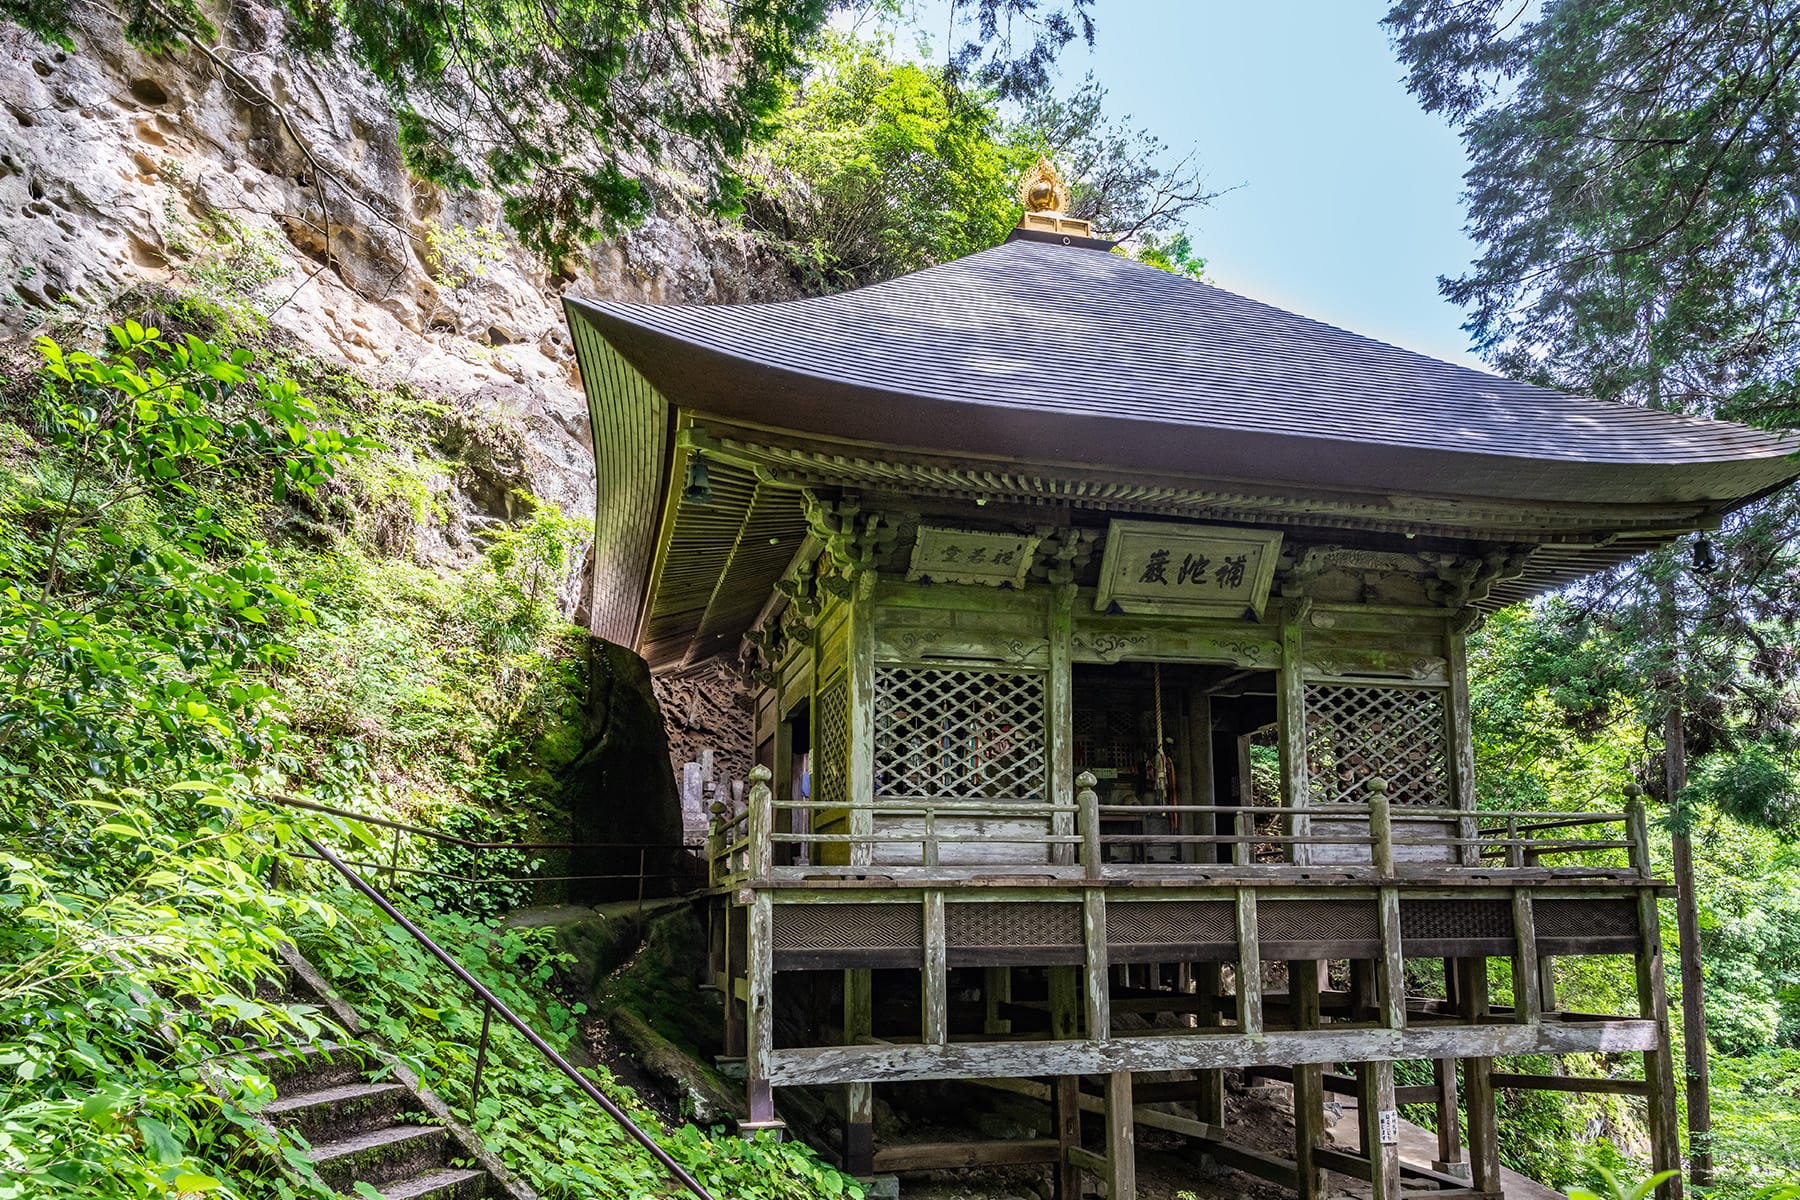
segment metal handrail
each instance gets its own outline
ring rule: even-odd
[[[627,842],[488,842],[471,840],[428,828],[339,808],[291,796],[265,795],[261,799],[285,806],[323,813],[368,824],[402,831],[470,849],[489,850],[521,849],[691,849],[686,844],[672,845],[667,843]]]
[[[517,1015],[502,1000],[476,978],[350,866],[322,844],[304,832],[300,835],[319,860],[327,863],[484,1001],[484,1035],[490,1017],[496,1013],[592,1100],[678,1180],[688,1191],[704,1200],[712,1200],[711,1194],[618,1106]]]

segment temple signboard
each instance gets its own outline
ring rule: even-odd
[[[1024,583],[1041,537],[1037,535],[923,525],[919,527],[907,580],[922,581],[1020,587]]]
[[[1188,524],[1115,520],[1110,524],[1095,602],[1096,609],[1103,612],[1158,613],[1237,618],[1249,615],[1261,619],[1280,553],[1281,533]]]

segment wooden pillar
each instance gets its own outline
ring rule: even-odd
[[[1195,690],[1191,694],[1188,715],[1188,729],[1190,798],[1185,802],[1199,806],[1216,806],[1220,802],[1216,799],[1211,707],[1211,697]],[[1183,846],[1183,861],[1211,863],[1218,861],[1218,847],[1215,843]],[[1190,820],[1187,828],[1176,831],[1194,834],[1214,835],[1219,831],[1218,814],[1207,814],[1197,820]]]
[[[1254,1036],[1263,1034],[1264,1021],[1256,891],[1252,888],[1237,888],[1236,893],[1236,911],[1239,955],[1236,983],[1236,996],[1238,1012],[1238,1027],[1241,1033]]]
[[[1052,1116],[1059,1147],[1054,1180],[1054,1200],[1082,1200],[1081,1172],[1071,1159],[1071,1151],[1080,1149],[1081,1143],[1079,1077],[1063,1074],[1052,1079]],[[1079,969],[1071,966],[1048,967],[1050,1035],[1054,1041],[1075,1040],[1080,1017],[1082,988]]]
[[[1400,1200],[1400,1163],[1398,1149],[1398,1115],[1396,1110],[1392,1061],[1383,1060],[1356,1064],[1360,1141],[1370,1165],[1371,1200]]]
[[[1106,927],[1106,899],[1104,889],[1089,888],[1084,892],[1083,915],[1086,962],[1084,974],[1084,998],[1087,1039],[1097,1041],[1110,1038],[1110,989]]]
[[[922,1042],[927,1045],[944,1045],[948,1040],[948,988],[944,893],[938,889],[924,892],[923,903],[923,967],[921,974]]]
[[[1465,631],[1452,625],[1446,628],[1446,664],[1449,692],[1444,734],[1447,744],[1452,807],[1461,813],[1458,824],[1458,837],[1464,841],[1457,849],[1457,860],[1464,866],[1481,866],[1480,847],[1474,843],[1479,831],[1474,783],[1475,773],[1468,686]]]
[[[1134,1117],[1132,1077],[1130,1071],[1115,1071],[1105,1077],[1104,1107],[1103,1111],[1106,1130],[1107,1200],[1136,1200]]]
[[[748,916],[746,968],[748,979],[746,1047],[746,1073],[749,1116],[751,1124],[769,1124],[775,1121],[769,1077],[769,1062],[774,1050],[774,1022],[772,952],[772,908],[769,892],[759,890],[753,893],[747,912]]]
[[[1538,1023],[1542,1012],[1540,966],[1537,950],[1532,892],[1529,888],[1520,887],[1513,890],[1512,903],[1515,938],[1515,951],[1512,965],[1515,1021],[1522,1024]]]
[[[746,1028],[745,1002],[738,987],[738,981],[744,974],[742,969],[747,948],[747,909],[727,899],[722,902],[722,989],[724,993],[724,1052],[726,1057],[743,1058],[746,1053]]]
[[[851,806],[846,823],[853,838],[866,839],[874,833],[874,814],[869,808],[874,796],[874,702],[874,634],[871,596],[876,579],[875,572],[866,569],[855,574],[848,615],[847,706],[847,799]],[[867,840],[853,840],[848,850],[851,865],[866,865],[872,861],[873,843]]]
[[[1326,1144],[1324,1116],[1323,1065],[1318,1063],[1294,1065],[1292,1078],[1295,1125],[1295,1184],[1300,1200],[1316,1200],[1325,1194],[1323,1170],[1315,1160],[1315,1151]],[[1313,961],[1292,961],[1287,964],[1290,1020],[1296,1030],[1318,1029],[1320,1025],[1319,964]]]
[[[985,1009],[983,1032],[990,1037],[1010,1034],[1012,1030],[1011,1019],[1002,1015],[1003,1006],[1011,1002],[1012,994],[1012,973],[1009,967],[985,967],[982,991]]]
[[[1222,993],[1222,966],[1215,961],[1196,964],[1196,994],[1200,999],[1198,1023],[1201,1027],[1217,1027],[1222,1021],[1218,1003]],[[1210,1124],[1223,1125],[1225,1121],[1224,1090],[1224,1074],[1222,1069],[1211,1069],[1200,1072],[1200,1093],[1197,1103],[1199,1119]]]
[[[1496,1107],[1491,1056],[1462,1059],[1472,1187],[1478,1191],[1501,1192],[1501,1186]],[[1489,1006],[1487,960],[1483,957],[1456,959],[1459,1014],[1466,1025],[1478,1025],[1487,1014]]]
[[[873,1087],[865,1081],[846,1084],[844,1122],[844,1167],[849,1174],[866,1177],[873,1173]],[[866,968],[843,971],[843,1040],[846,1045],[859,1045],[872,1034],[872,972]]]
[[[1280,624],[1281,651],[1277,705],[1278,748],[1281,780],[1280,785],[1283,807],[1305,808],[1308,804],[1310,783],[1307,767],[1305,720],[1305,690],[1302,631],[1300,623],[1311,603],[1303,601],[1283,605]],[[1310,826],[1304,815],[1291,815],[1283,824],[1297,837],[1305,837]],[[1298,844],[1289,846],[1289,861],[1303,864],[1311,861],[1311,846]]]
[[[1436,1059],[1434,1063],[1434,1073],[1437,1090],[1436,1111],[1438,1157],[1433,1164],[1433,1170],[1467,1180],[1470,1170],[1463,1154],[1458,1107],[1458,1090],[1455,1059]]]
[[[1076,819],[1072,809],[1076,802],[1076,786],[1073,762],[1072,616],[1076,587],[1069,584],[1056,586],[1051,592],[1049,622],[1048,724],[1050,744],[1051,801],[1054,806],[1050,832],[1061,838],[1071,837],[1076,831]],[[1068,865],[1076,862],[1077,850],[1075,844],[1060,842],[1051,847],[1050,860],[1053,864]]]
[[[1681,1163],[1675,1087],[1669,1027],[1663,947],[1660,932],[1660,913],[1654,888],[1645,887],[1638,890],[1639,947],[1635,959],[1640,1016],[1656,1022],[1656,1047],[1644,1052],[1644,1076],[1649,1087],[1647,1109],[1653,1172],[1680,1171]],[[1682,1180],[1679,1174],[1656,1189],[1659,1200],[1679,1200],[1683,1194]]]

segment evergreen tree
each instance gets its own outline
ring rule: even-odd
[[[1471,159],[1466,200],[1479,256],[1466,275],[1440,281],[1444,294],[1467,308],[1477,347],[1509,374],[1637,404],[1790,427],[1800,423],[1800,213],[1794,184],[1800,172],[1800,8],[1794,0],[1556,0],[1531,20],[1517,0],[1399,0],[1385,18],[1418,100],[1461,130]],[[1693,571],[1673,547],[1593,582],[1580,591],[1572,619],[1597,622],[1629,655],[1635,691],[1653,698],[1664,751],[1659,789],[1673,806],[1711,799],[1764,823],[1791,821],[1794,789],[1796,598],[1800,593],[1800,504],[1791,490],[1733,515],[1713,539],[1694,544]],[[1675,807],[1674,823],[1693,1172],[1697,1184],[1710,1177],[1705,1049],[1696,912],[1686,821]]]

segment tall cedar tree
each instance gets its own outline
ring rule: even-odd
[[[1505,372],[1628,402],[1789,427],[1800,424],[1800,140],[1800,1],[1783,0],[1551,0],[1536,17],[1521,0],[1400,0],[1385,18],[1419,102],[1460,129],[1471,159],[1466,200],[1480,255],[1466,275],[1440,281],[1444,294],[1466,308],[1477,347]],[[1660,783],[1671,803],[1722,799],[1737,816],[1772,823],[1792,822],[1799,645],[1794,621],[1800,589],[1800,504],[1792,489],[1733,517],[1717,539],[1721,568],[1711,576],[1689,572],[1672,550],[1613,573],[1587,589],[1574,611],[1619,644],[1634,646],[1635,684],[1649,698],[1665,748]],[[1676,837],[1694,1178],[1708,1177],[1705,1057],[1698,946],[1688,841],[1679,824]]]

